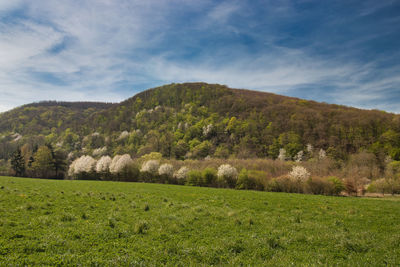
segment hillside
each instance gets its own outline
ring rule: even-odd
[[[283,147],[287,151],[287,158],[293,158],[301,151],[306,151],[307,145],[311,144],[314,148],[325,149],[330,157],[344,161],[348,155],[364,149],[373,152],[382,160],[387,154],[396,159],[400,159],[400,116],[376,110],[362,110],[344,106],[321,103],[256,91],[232,89],[222,85],[199,83],[188,83],[167,85],[144,91],[118,104],[86,103],[57,103],[47,102],[24,106],[0,115],[0,158],[7,158],[17,147],[27,143],[33,148],[37,145],[48,143],[67,152],[73,152],[76,156],[83,153],[99,155],[128,153],[135,157],[154,151],[161,152],[164,157],[182,159],[186,158],[223,157],[265,157],[276,158]]]

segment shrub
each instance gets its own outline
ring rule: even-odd
[[[188,172],[186,183],[187,185],[196,186],[201,186],[202,184],[202,175],[201,171],[195,170],[193,170]]]
[[[400,193],[400,182],[398,179],[388,178],[382,178],[374,181],[368,186],[368,192],[380,193],[383,195],[386,193],[390,194],[394,195],[392,194]]]
[[[264,190],[266,182],[267,182],[267,176],[266,172],[262,171],[254,170],[248,170],[248,175],[253,184],[253,188],[251,189],[260,190],[260,191]]]
[[[334,184],[326,179],[317,177],[312,177],[314,178],[310,178],[307,182],[307,192],[318,195],[332,195],[334,190]]]
[[[328,182],[329,180],[333,185],[332,191],[332,195],[339,195],[345,188],[344,184],[342,180],[334,176],[332,176],[328,178]]]
[[[376,193],[380,193],[383,195],[389,191],[388,189],[389,185],[386,179],[385,178],[381,178],[374,181],[369,185],[367,191],[370,192]]]
[[[162,181],[160,182],[171,182],[171,178],[173,177],[173,166],[170,164],[166,163],[161,165],[158,170],[158,173]]]
[[[358,195],[359,193],[364,194],[365,192],[365,187],[370,181],[369,179],[365,178],[360,178],[356,176],[352,176],[345,179],[344,183],[345,185],[345,191],[346,191],[348,195]]]
[[[289,193],[296,192],[293,180],[290,177],[286,176],[281,176],[271,180],[267,185],[267,191],[278,192],[285,192]]]
[[[393,161],[389,163],[388,164],[386,168],[386,176],[389,178],[398,178],[400,175],[400,161]]]
[[[254,183],[249,177],[248,172],[244,167],[240,172],[238,176],[238,178],[236,184],[236,189],[253,189],[254,187]]]
[[[182,166],[178,171],[174,173],[174,177],[176,180],[177,184],[184,184],[186,181],[189,170],[190,169],[185,166]]]
[[[219,166],[217,175],[218,177],[218,181],[219,185],[223,187],[227,186],[232,188],[235,186],[238,175],[237,169],[228,164],[224,164]]]
[[[202,184],[205,186],[214,186],[216,185],[217,177],[217,172],[215,169],[211,168],[207,168],[203,170],[202,175]]]
[[[306,182],[310,176],[310,174],[307,170],[307,169],[301,166],[294,166],[289,174],[289,177],[293,180],[299,182]]]

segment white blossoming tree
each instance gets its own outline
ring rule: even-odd
[[[302,150],[298,152],[294,159],[296,162],[300,162],[303,161],[304,155],[304,154],[303,150]]]
[[[110,165],[110,171],[116,180],[129,181],[136,181],[139,175],[139,172],[137,168],[134,164],[134,162],[129,154],[126,154],[122,155],[116,155],[112,161]]]
[[[282,147],[279,151],[278,159],[282,161],[285,161],[287,158],[286,154],[286,150],[283,148]]]
[[[152,174],[156,174],[158,172],[159,166],[159,161],[157,160],[148,160],[143,163],[140,171],[143,172],[151,173]]]
[[[325,150],[321,148],[319,151],[318,156],[319,159],[322,160],[326,158],[326,154]]]
[[[173,166],[171,164],[165,163],[167,164],[163,164],[159,167],[158,171],[159,175],[164,175],[170,177],[172,177],[173,173],[174,169],[173,171]]]
[[[163,183],[169,183],[173,182],[172,177],[173,179],[173,174],[174,170],[172,165],[167,163],[165,163],[160,166],[158,170],[158,173],[160,177],[160,181]]]
[[[142,180],[146,182],[154,182],[157,180],[159,165],[159,161],[157,160],[148,160],[143,163],[141,169],[140,168],[141,176]]]
[[[236,169],[232,166],[228,164],[224,164],[219,166],[217,174],[218,178],[218,182],[220,186],[227,186],[232,188],[235,186],[237,178],[238,178],[238,173]]]
[[[121,131],[120,137],[119,135],[118,140],[122,140],[128,137],[129,136],[129,132],[127,131],[123,131],[122,133]]]
[[[112,161],[109,167],[111,173],[115,173],[119,172],[117,170],[117,163],[118,161],[121,157],[121,155],[116,155],[112,160]]]
[[[292,189],[290,190],[293,192],[301,193],[305,191],[304,190],[307,180],[310,178],[310,174],[307,170],[307,169],[301,166],[294,166],[291,171],[288,175],[292,183],[291,184]]]
[[[77,159],[70,165],[68,173],[70,177],[74,178],[83,179],[92,179],[95,171],[96,163],[97,163],[95,159],[94,159],[90,156],[84,155]]]
[[[189,168],[185,166],[184,166],[179,169],[179,170],[174,173],[174,177],[177,181],[178,184],[184,184],[187,178],[189,172]]]
[[[305,182],[309,179],[310,175],[310,174],[307,170],[307,169],[301,166],[294,166],[289,174],[289,176],[293,181],[300,182]]]
[[[102,179],[106,179],[107,178],[109,173],[110,173],[110,166],[112,161],[111,157],[107,156],[102,156],[98,161],[96,165],[96,171],[100,176]]]

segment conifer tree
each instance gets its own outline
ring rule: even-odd
[[[18,176],[24,176],[25,172],[25,162],[24,158],[21,153],[21,150],[18,148],[13,154],[11,158],[11,165],[13,170],[15,171],[15,175]]]

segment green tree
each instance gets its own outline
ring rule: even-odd
[[[37,176],[44,178],[49,178],[54,167],[54,163],[52,153],[48,146],[41,146],[34,155],[34,162],[32,163],[32,167],[36,173]]]
[[[21,150],[18,148],[13,154],[11,158],[11,166],[14,171],[16,176],[24,176],[25,172],[25,162],[24,158],[21,153]]]

